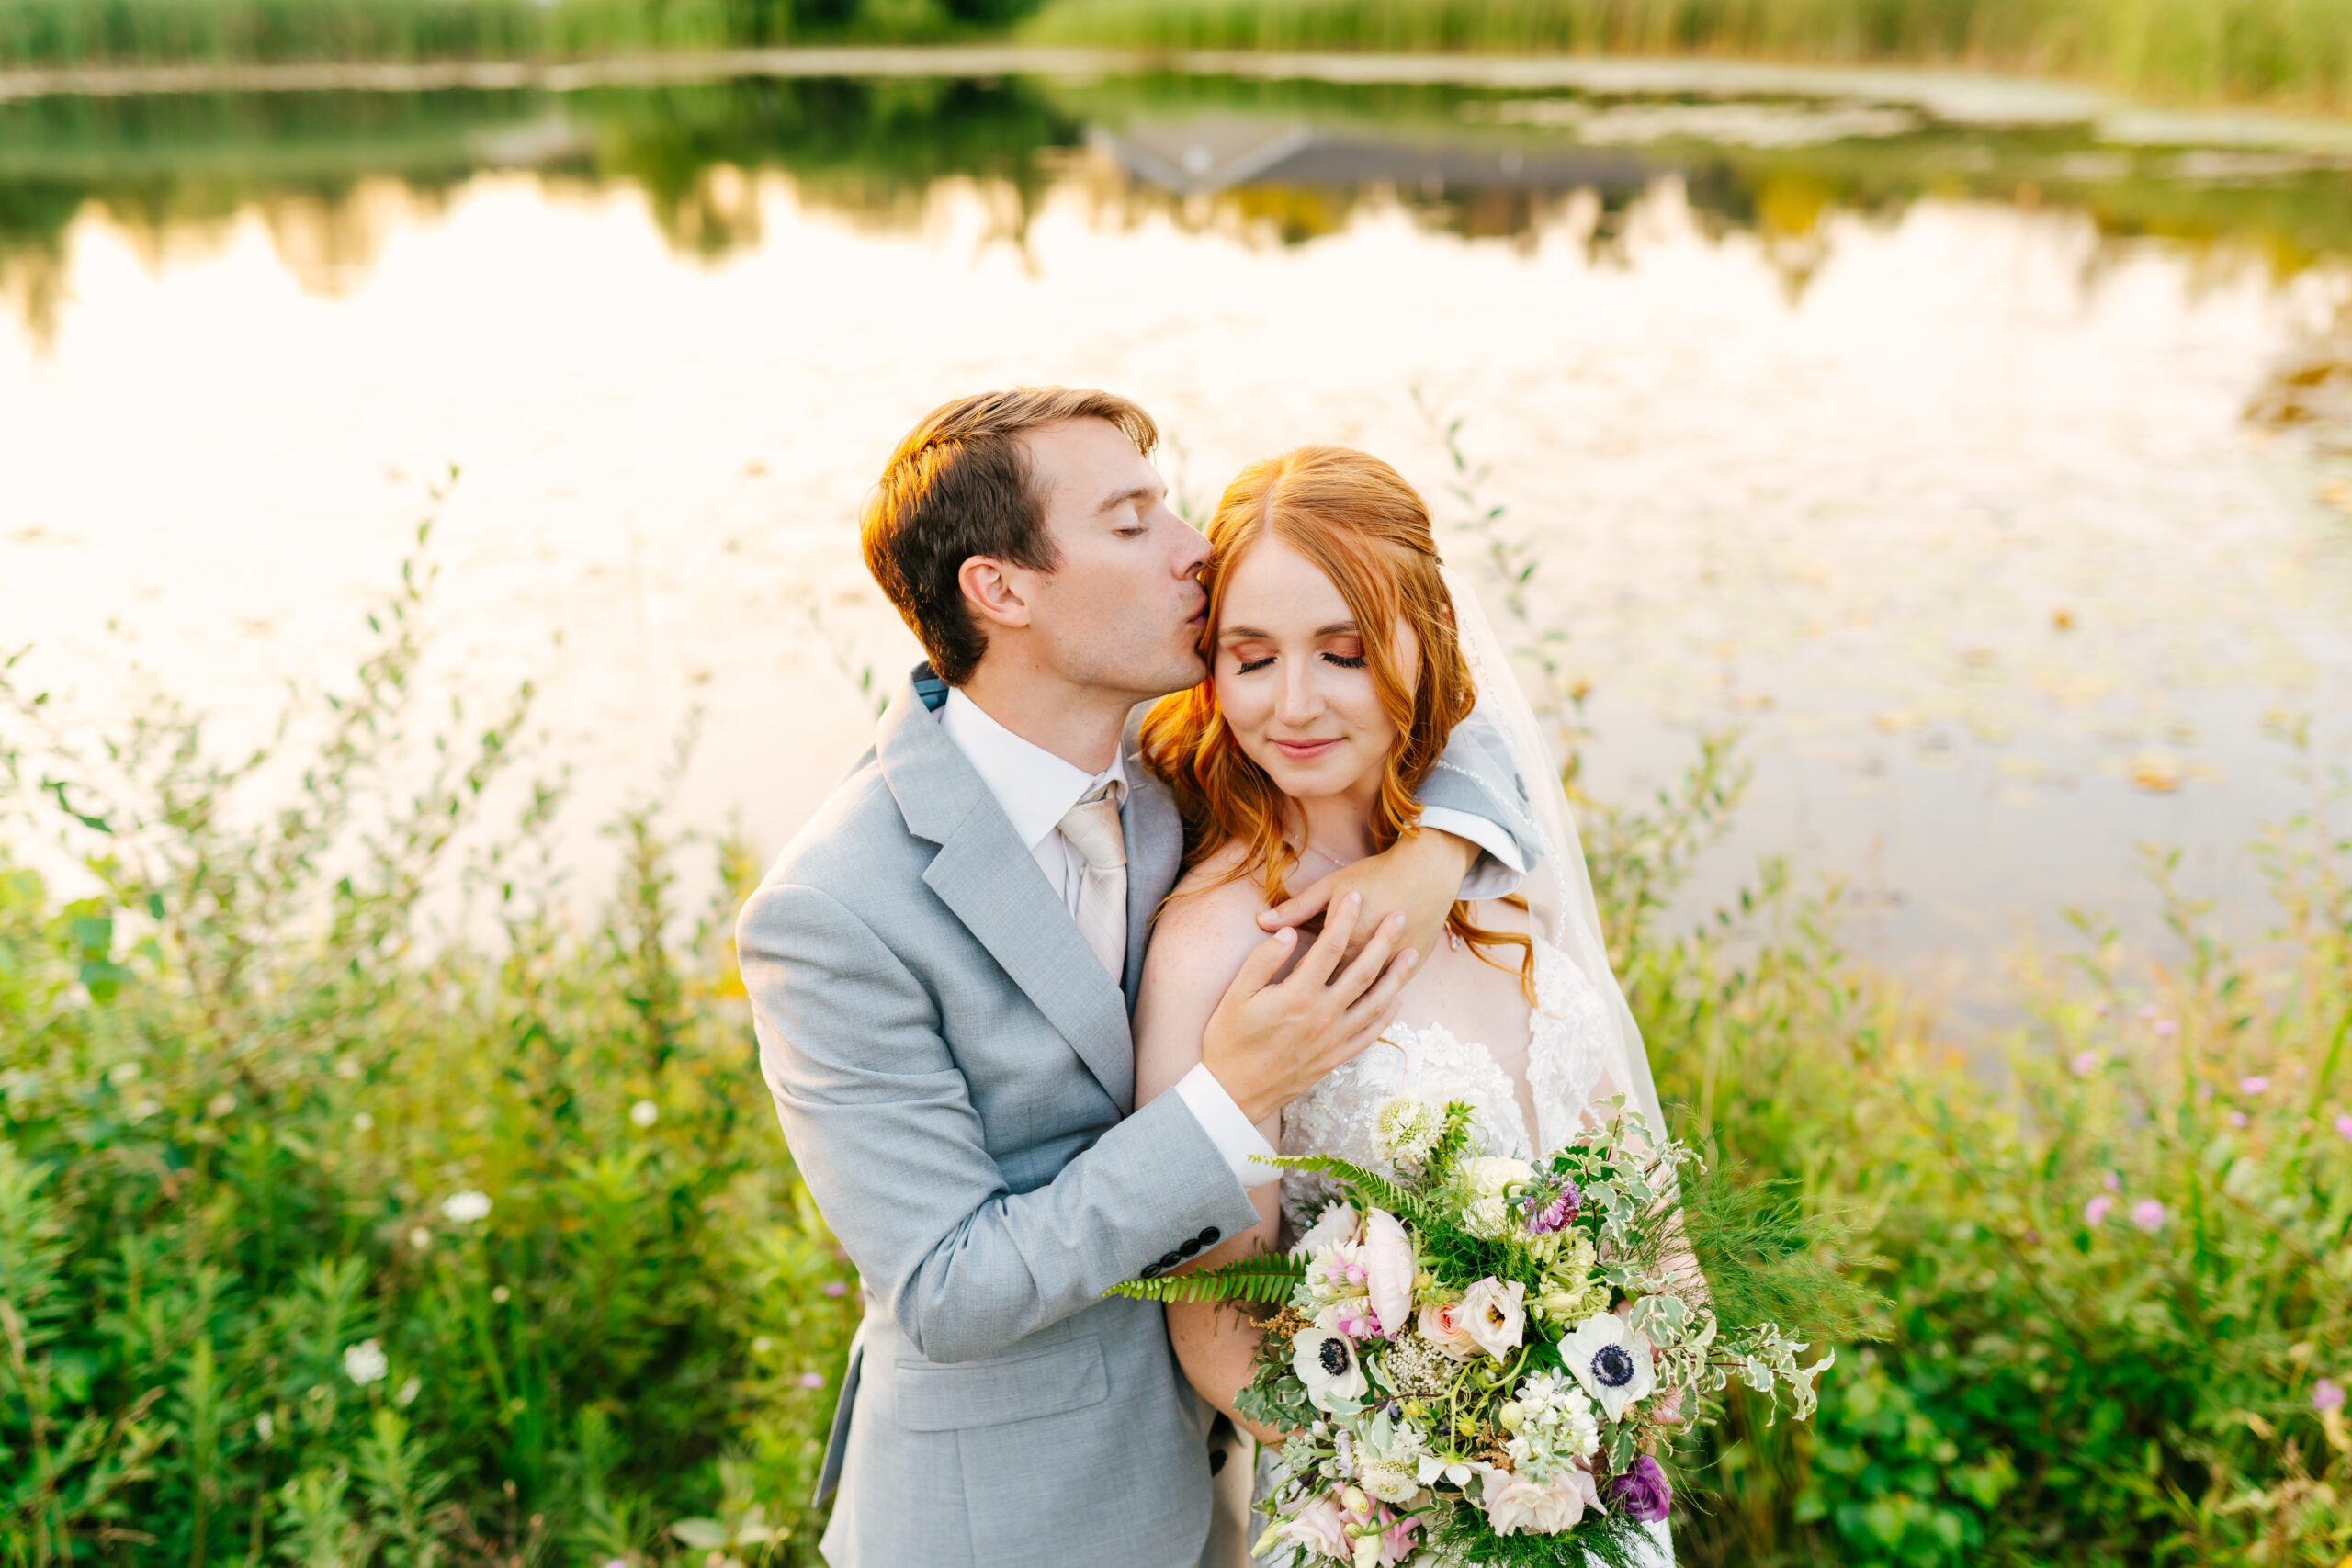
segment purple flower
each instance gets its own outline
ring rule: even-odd
[[[2269,1081],[2267,1077],[2256,1075],[2241,1077],[2238,1087],[2241,1093],[2249,1096],[2256,1096],[2264,1093],[2269,1086]]]
[[[2102,1224],[2113,1207],[2114,1199],[2105,1194],[2093,1196],[2085,1205],[2083,1215],[2086,1224],[2095,1227]]]
[[[838,1280],[827,1281],[823,1287],[823,1292],[828,1297],[840,1298],[847,1295],[849,1287],[846,1282]]]
[[[2131,1219],[2133,1225],[2146,1233],[2153,1234],[2162,1228],[2165,1222],[2165,1212],[2162,1203],[2153,1199],[2141,1201],[2131,1210]]]
[[[1672,1500],[1672,1490],[1661,1468],[1651,1455],[1639,1455],[1630,1468],[1613,1479],[1611,1488],[1612,1499],[1630,1517],[1642,1522],[1660,1522],[1667,1518]]]
[[[1529,1233],[1532,1235],[1553,1234],[1564,1230],[1573,1222],[1580,1209],[1580,1191],[1573,1181],[1559,1178],[1556,1190],[1539,1183],[1524,1201]]]
[[[2323,1377],[2315,1383],[2311,1397],[2312,1404],[2315,1411],[2324,1412],[2344,1408],[2346,1397],[2345,1388],[2333,1379]]]
[[[826,1384],[823,1374],[814,1371],[808,1371],[799,1375],[798,1382],[800,1386],[807,1389],[821,1389]]]

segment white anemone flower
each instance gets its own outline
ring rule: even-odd
[[[1353,1404],[1368,1392],[1369,1382],[1352,1339],[1334,1328],[1318,1325],[1301,1330],[1294,1339],[1293,1370],[1305,1386],[1312,1403],[1319,1409],[1334,1413],[1336,1404]]]
[[[1620,1420],[1626,1406],[1654,1392],[1656,1382],[1650,1341],[1613,1313],[1604,1312],[1589,1316],[1558,1344],[1559,1354],[1571,1373],[1598,1404],[1610,1422]]]
[[[452,1195],[442,1202],[441,1210],[446,1218],[453,1223],[462,1224],[476,1223],[487,1217],[492,1207],[492,1200],[480,1191],[465,1190]]]

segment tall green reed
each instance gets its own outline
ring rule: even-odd
[[[2079,76],[2148,95],[2195,99],[2270,99],[2340,108],[2352,106],[2352,11],[2323,0],[1050,0],[1024,31],[1036,40],[1170,49],[1695,54],[1747,58],[1993,67]]]

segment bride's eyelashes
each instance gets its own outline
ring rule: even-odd
[[[1328,652],[1320,656],[1338,666],[1350,669],[1364,668],[1366,661],[1365,655],[1351,656]],[[1247,674],[1267,667],[1273,662],[1273,656],[1269,655],[1261,659],[1238,661],[1236,673]]]

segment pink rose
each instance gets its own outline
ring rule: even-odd
[[[1498,1359],[1504,1359],[1521,1344],[1524,1331],[1524,1284],[1515,1280],[1507,1285],[1490,1276],[1468,1287],[1461,1304],[1466,1318],[1464,1328],[1480,1348]]]
[[[1346,1532],[1347,1518],[1337,1497],[1327,1493],[1309,1503],[1296,1514],[1283,1521],[1276,1530],[1277,1540],[1300,1544],[1314,1553],[1345,1562],[1352,1561],[1353,1546]]]
[[[1550,1483],[1542,1485],[1516,1473],[1487,1469],[1480,1505],[1496,1533],[1557,1534],[1576,1527],[1589,1510],[1598,1511],[1601,1505],[1596,1483],[1590,1472],[1573,1467],[1556,1472]]]
[[[1451,1359],[1461,1361],[1470,1361],[1481,1353],[1481,1347],[1469,1332],[1466,1301],[1441,1305],[1425,1305],[1420,1309],[1418,1324],[1421,1336]]]
[[[1678,1386],[1655,1394],[1648,1403],[1648,1410],[1652,1419],[1663,1425],[1678,1424],[1682,1418],[1684,1390]]]
[[[1374,1208],[1367,1213],[1362,1247],[1368,1292],[1380,1335],[1394,1337],[1411,1318],[1413,1285],[1417,1270],[1411,1242],[1403,1225],[1388,1213]]]

